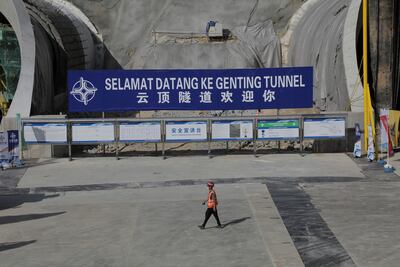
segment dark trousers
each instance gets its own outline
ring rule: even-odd
[[[215,215],[214,216],[216,220],[218,225],[221,226],[220,220],[219,219],[217,210],[213,211],[215,210],[212,208],[208,208],[206,211],[205,215],[205,219],[202,225],[204,228],[211,215]]]

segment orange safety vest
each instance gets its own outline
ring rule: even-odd
[[[208,194],[208,199],[207,204],[208,208],[215,208],[218,204],[218,203],[215,191],[214,190],[210,190]]]

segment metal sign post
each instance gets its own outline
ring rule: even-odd
[[[23,125],[23,121],[21,119],[20,114],[17,114],[17,125],[18,129],[19,147],[19,156],[21,160],[24,160],[24,155],[23,151],[24,147],[23,142],[23,129],[24,129]]]
[[[165,124],[166,124],[164,119],[163,121],[161,121],[162,128],[161,130],[161,134],[162,150],[162,156],[164,160],[168,157],[165,156],[165,143],[166,137]]]
[[[300,152],[303,156],[304,148],[304,118],[302,115],[300,118]]]
[[[105,145],[103,142],[102,146],[103,156],[105,156],[106,152]],[[103,121],[104,123],[105,113],[106,112],[102,112],[102,115]]]
[[[257,154],[257,119],[255,119],[257,118],[253,119],[253,149],[254,157],[258,157]]]
[[[67,124],[67,135],[68,149],[69,161],[72,161],[72,122],[68,121]]]
[[[208,157],[211,158],[212,158],[211,151],[211,141],[212,137],[211,130],[212,126],[211,125],[211,120],[209,120],[211,119],[207,120],[208,127],[207,128],[208,145]]]
[[[18,137],[19,143],[18,145],[19,155],[16,155],[21,159],[23,158],[22,154],[23,156],[22,149],[23,151],[22,140],[22,128],[23,128],[21,124],[21,117],[19,113],[17,114],[16,115],[16,121],[18,133]]]
[[[115,138],[116,154],[116,160],[119,160],[119,123],[120,122],[116,121],[114,123],[114,130]]]

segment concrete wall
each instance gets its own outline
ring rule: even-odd
[[[312,5],[308,9],[304,10],[304,14],[299,20],[291,35],[288,56],[288,66],[314,66],[314,105],[318,107],[323,111],[350,111],[351,107],[347,90],[343,59],[342,44],[344,25],[347,13],[351,0],[321,0],[317,1],[312,1]]]

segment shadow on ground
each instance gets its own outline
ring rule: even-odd
[[[4,243],[0,243],[0,252],[4,251],[18,248],[29,245],[36,242],[36,240],[30,240],[30,241],[12,242]]]
[[[243,218],[232,220],[223,224],[222,223],[223,228],[224,228],[230,225],[233,225],[241,223],[251,218],[252,217],[243,217]]]
[[[0,225],[7,224],[15,223],[20,222],[26,221],[39,219],[51,217],[67,213],[64,211],[62,212],[49,213],[39,214],[29,214],[10,216],[6,216],[0,217]]]
[[[0,210],[2,210],[16,207],[28,202],[39,202],[45,199],[50,198],[58,197],[60,195],[58,194],[49,195],[41,194],[2,194],[4,195],[0,195]]]
[[[251,217],[243,217],[243,218],[232,220],[222,224],[222,228],[226,228],[228,226],[238,224],[243,222],[249,219],[251,219]],[[217,227],[219,226],[214,226],[210,227],[206,227],[205,229],[219,228]]]

